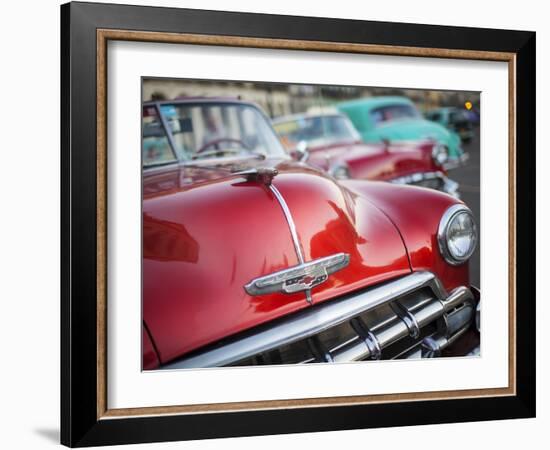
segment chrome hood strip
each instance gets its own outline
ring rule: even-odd
[[[390,282],[369,289],[358,294],[353,293],[336,300],[324,303],[301,311],[289,317],[284,321],[225,343],[225,344],[163,366],[161,370],[169,369],[202,368],[221,366],[227,365],[268,350],[307,338],[353,318],[369,310],[399,299],[408,294],[423,288],[430,288],[435,296],[440,302],[442,311],[448,311],[472,295],[467,288],[458,288],[449,296],[436,276],[430,272],[416,272]]]
[[[289,208],[284,198],[278,189],[272,184],[270,183],[269,188],[279,203],[284,214],[287,222],[292,239],[298,261],[301,266],[305,263],[302,247],[300,242],[298,236],[295,223]],[[307,303],[312,304],[311,290],[309,289],[305,291]]]

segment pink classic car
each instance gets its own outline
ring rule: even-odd
[[[394,142],[386,141],[366,144],[361,139],[350,120],[345,116],[337,112],[314,114],[301,114],[283,117],[273,120],[274,127],[285,147],[290,153],[311,165],[322,169],[339,179],[351,178],[386,181],[402,184],[408,184],[437,189],[459,198],[459,184],[448,177],[444,167],[448,157],[446,148],[433,140],[405,141]]]

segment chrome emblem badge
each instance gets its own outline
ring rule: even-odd
[[[320,266],[309,270],[305,269],[305,273],[294,277],[284,281],[282,287],[282,291],[286,293],[293,293],[309,289],[322,283],[328,279],[328,275],[325,267]]]
[[[349,254],[341,253],[321,258],[302,264],[297,265],[262,277],[256,278],[243,287],[249,295],[254,296],[278,292],[290,294],[302,291],[306,291],[327,281],[329,275],[346,267],[349,263]]]

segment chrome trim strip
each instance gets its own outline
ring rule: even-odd
[[[449,296],[434,273],[421,271],[410,274],[393,281],[372,287],[358,294],[354,293],[298,312],[275,324],[268,325],[259,331],[252,331],[247,335],[229,340],[224,344],[165,365],[161,369],[202,368],[224,366],[275,348],[310,337],[353,318],[365,312],[401,298],[406,295],[423,288],[430,288],[435,296],[434,300],[439,300],[440,305],[435,313],[442,314],[465,302],[474,301],[471,291],[464,287],[455,288]],[[407,327],[401,322],[405,335],[409,333]],[[379,343],[382,348],[385,344],[377,337]],[[417,318],[420,326],[425,324]]]
[[[356,317],[351,320],[350,323],[355,332],[364,343],[368,352],[364,352],[364,354],[360,356],[364,358],[367,354],[372,360],[377,360],[381,359],[382,354],[382,350],[379,341],[376,336],[364,323],[360,318]]]
[[[305,262],[300,242],[298,236],[295,223],[289,208],[284,198],[278,189],[271,183],[268,187],[272,192],[277,200],[282,209],[289,227],[290,232],[297,257],[300,265],[305,263]],[[311,290],[309,289],[305,291],[307,303],[312,304]]]
[[[460,167],[466,164],[468,161],[470,157],[469,153],[465,152],[457,158],[453,158],[448,160],[447,162],[443,164],[443,168],[448,171],[448,170],[452,170]]]
[[[300,264],[305,263],[301,247],[297,233],[296,226],[290,211],[287,204],[279,190],[272,184],[269,187],[278,201],[282,209],[289,227],[297,257]]]
[[[443,185],[441,191],[453,196],[456,198],[460,198],[459,190],[460,186],[457,182],[447,177],[443,172],[438,171],[436,172],[419,172],[389,180],[390,183],[415,185],[423,181],[438,179],[442,181]]]
[[[476,314],[475,318],[476,326],[477,331],[480,332],[480,303],[479,301],[476,307]]]
[[[390,306],[394,313],[404,322],[407,327],[409,331],[410,336],[415,339],[419,337],[420,333],[420,327],[414,315],[406,308],[400,303],[397,301],[390,304]]]
[[[425,180],[442,179],[446,178],[444,174],[439,171],[434,172],[416,172],[408,175],[395,178],[388,180],[392,183],[401,184],[408,184],[417,183]]]
[[[470,325],[468,321],[463,327],[456,331],[453,335],[448,337],[437,333],[427,337],[421,342],[421,358],[433,358],[441,356],[442,351],[458,340],[469,328]]]

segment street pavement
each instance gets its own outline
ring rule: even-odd
[[[476,128],[474,137],[470,143],[463,145],[464,150],[469,153],[470,157],[467,163],[462,167],[450,171],[449,177],[460,184],[460,190],[461,198],[474,214],[479,231],[481,226],[480,219],[480,149],[479,128]],[[470,261],[470,279],[472,285],[480,287],[480,245],[479,241],[477,248],[473,256]]]

